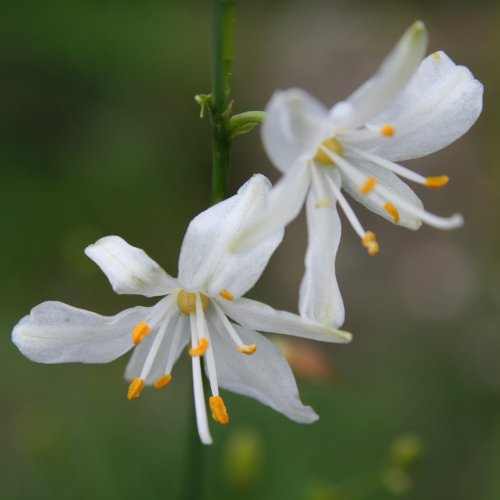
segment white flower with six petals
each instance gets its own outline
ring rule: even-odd
[[[436,52],[423,59],[427,44],[427,34],[423,23],[417,21],[406,32],[375,74],[345,101],[338,103],[329,110],[307,93],[296,88],[275,93],[268,104],[262,130],[262,137],[265,149],[273,163],[284,175],[273,189],[266,208],[245,225],[230,245],[231,251],[242,252],[251,248],[278,228],[283,227],[297,216],[306,197],[309,243],[306,258],[306,270],[301,286],[299,304],[301,316],[338,327],[344,322],[344,307],[335,277],[335,260],[340,238],[341,225],[336,208],[337,201],[370,254],[375,256],[379,247],[374,233],[363,228],[341,190],[345,191],[369,209],[396,224],[411,229],[418,229],[422,222],[441,229],[451,229],[463,224],[462,217],[456,214],[449,218],[442,218],[425,211],[419,198],[398,176],[432,188],[441,187],[448,182],[448,176],[424,177],[394,162],[424,156],[443,148],[464,134],[476,120],[481,112],[483,87],[465,66],[456,66],[444,52]]]
[[[21,352],[33,361],[45,363],[81,362],[88,363],[107,363],[136,347],[126,370],[126,378],[131,381],[128,394],[129,399],[137,399],[146,384],[162,389],[170,382],[173,365],[186,345],[190,343],[197,424],[202,443],[211,444],[204,395],[200,357],[204,358],[211,394],[209,401],[213,418],[221,424],[228,424],[229,418],[224,403],[219,394],[219,387],[255,398],[297,422],[310,423],[318,418],[314,411],[301,403],[292,371],[276,346],[255,330],[299,336],[327,342],[350,342],[351,335],[283,311],[278,311],[262,303],[242,297],[256,282],[283,236],[283,229],[276,230],[250,251],[238,257],[225,251],[228,242],[242,225],[265,205],[270,189],[270,183],[264,176],[255,175],[232,197],[206,210],[192,220],[185,235],[179,259],[179,275],[177,279],[170,276],[142,250],[132,246],[117,236],[103,237],[84,251],[103,270],[117,294],[138,294],[148,297],[165,296],[152,307],[134,307],[109,318],[58,302],[44,302],[36,307],[15,326],[12,337]]]

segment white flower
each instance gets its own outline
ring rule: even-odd
[[[476,120],[481,111],[483,87],[465,67],[455,65],[443,51],[431,54],[422,61],[428,41],[424,24],[416,21],[407,31],[383,63],[376,74],[349,97],[329,110],[304,91],[295,89],[275,93],[268,104],[262,134],[264,146],[273,163],[284,175],[274,188],[265,211],[248,222],[230,245],[231,250],[240,252],[253,246],[278,228],[284,226],[297,216],[306,197],[309,243],[306,259],[306,271],[301,285],[300,310],[302,315],[329,324],[340,326],[344,318],[344,308],[335,278],[335,259],[340,237],[340,223],[336,208],[337,201],[370,254],[375,256],[379,247],[374,233],[363,228],[343,194],[341,188],[369,209],[398,225],[417,230],[422,222],[441,229],[449,229],[462,225],[462,217],[457,214],[449,218],[438,217],[425,211],[420,200],[398,176],[432,188],[441,187],[448,182],[448,176],[424,177],[394,162],[424,156],[445,147],[465,133]]]
[[[245,221],[264,205],[270,190],[270,182],[262,175],[254,175],[235,195],[200,214],[191,221],[184,239],[180,255],[178,279],[171,277],[142,250],[132,246],[117,236],[103,237],[84,251],[105,273],[116,293],[165,297],[152,307],[134,307],[111,317],[102,316],[58,302],[45,302],[36,307],[14,327],[13,341],[23,354],[34,361],[45,363],[79,362],[104,363],[115,359],[136,346],[126,370],[126,378],[131,380],[128,399],[137,399],[146,384],[161,389],[171,381],[173,365],[186,345],[190,343],[198,433],[203,443],[211,443],[205,404],[200,359],[203,355],[211,393],[209,400],[213,418],[221,424],[228,424],[229,418],[218,387],[253,397],[297,422],[310,423],[318,418],[314,411],[301,403],[291,370],[275,345],[254,330],[300,336],[328,342],[348,342],[352,336],[346,332],[336,330],[242,297],[254,285],[283,236],[283,230],[276,231],[249,252],[241,256],[231,255],[224,251],[228,241]]]

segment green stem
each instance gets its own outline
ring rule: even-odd
[[[230,92],[230,78],[233,53],[235,0],[211,0],[213,40],[212,47],[212,95],[200,95],[195,98],[202,107],[202,113],[206,105],[210,115],[212,126],[212,203],[214,204],[227,198],[228,192],[229,156],[232,136],[230,124],[231,104],[229,100]],[[197,430],[194,403],[191,409],[192,420],[189,430],[189,440],[186,465],[186,473],[181,492],[181,500],[199,500],[203,498],[203,480],[204,462],[207,451],[205,446],[200,442]],[[192,477],[195,471],[197,477]]]
[[[231,132],[229,124],[229,118],[231,105],[229,100],[231,67],[233,56],[235,12],[235,6],[236,0],[211,0],[212,8],[212,26],[213,32],[212,55],[212,97],[209,109],[212,127],[212,203],[217,203],[227,197],[229,169],[229,158],[231,143]]]
[[[194,402],[194,394],[191,399],[189,425],[187,430],[188,434],[187,456],[185,466],[183,482],[181,488],[180,500],[201,500],[203,497],[204,475],[204,465],[206,450],[206,446],[201,443],[197,430],[196,413]]]

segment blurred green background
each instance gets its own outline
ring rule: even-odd
[[[298,426],[251,399],[224,393],[232,424],[226,427],[212,425],[215,444],[205,451],[205,468],[188,470],[188,481],[201,482],[206,498],[337,500],[341,499],[500,499],[500,304],[498,139],[500,132],[500,6],[498,2],[434,1],[253,1],[238,2],[233,87],[236,112],[263,108],[275,89],[300,85],[331,106],[371,75],[401,33],[416,19],[424,19],[431,34],[430,51],[444,49],[455,61],[467,65],[486,86],[484,113],[472,131],[448,149],[408,165],[428,175],[450,174],[452,183],[439,192],[416,189],[429,210],[445,215],[458,211],[465,215],[465,228],[449,233],[424,227],[416,233],[394,227],[356,205],[355,210],[364,224],[376,232],[382,248],[378,257],[370,258],[346,222],[338,260],[338,274],[347,309],[346,327],[356,338],[348,347],[296,342],[284,345],[296,370],[302,399],[319,413],[322,419],[312,426]],[[208,206],[210,178],[209,121],[200,119],[193,95],[209,91],[208,1],[54,0],[4,1],[0,9],[0,73],[1,187],[0,210],[2,282],[0,289],[1,365],[0,499],[136,499],[177,498],[186,479],[189,432],[191,425],[191,375],[187,358],[177,364],[173,383],[164,391],[145,390],[139,401],[128,402],[123,374],[127,356],[109,365],[37,365],[23,358],[9,339],[12,326],[36,304],[52,298],[107,315],[148,300],[114,295],[101,271],[83,254],[84,247],[103,235],[117,234],[145,250],[175,276],[178,252],[188,220]],[[286,239],[250,296],[295,312],[305,246],[305,226],[303,216],[288,228]],[[231,191],[256,171],[278,178],[263,152],[257,131],[235,139],[232,158]],[[401,455],[422,455],[410,468]]]

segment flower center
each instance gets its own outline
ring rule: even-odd
[[[196,292],[188,292],[184,290],[180,290],[177,295],[177,305],[179,310],[182,315],[188,316],[192,313],[196,312]],[[208,297],[201,293],[200,295],[203,311],[207,310],[209,303]]]
[[[331,166],[335,165],[334,161],[330,157],[325,150],[326,149],[342,157],[344,150],[341,144],[337,139],[332,137],[322,142],[318,148],[315,155],[314,160],[322,165]]]

